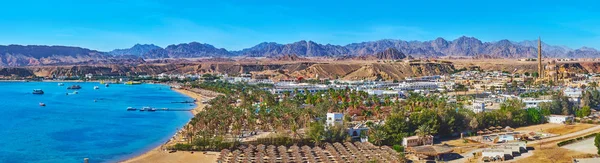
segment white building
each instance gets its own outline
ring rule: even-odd
[[[338,125],[342,125],[343,123],[343,116],[345,116],[341,113],[327,113],[326,118],[326,126],[333,126],[337,124]]]
[[[568,122],[572,122],[574,119],[575,118],[571,115],[550,115],[546,117],[548,122],[550,123],[563,124],[567,123]]]
[[[540,103],[548,102],[552,102],[552,100],[547,100],[531,99],[524,99],[523,102],[526,105],[525,108],[538,108]]]
[[[486,159],[489,160],[496,159],[500,160],[504,160],[504,154],[505,154],[504,150],[500,149],[485,149],[483,150],[482,151],[482,157],[485,161]]]
[[[403,138],[403,143],[402,143],[404,147],[411,147],[423,145],[429,145],[433,144],[433,136],[429,135],[426,136],[422,138],[417,137],[419,136],[415,136],[407,137]]]
[[[348,128],[348,136],[349,134],[352,139],[360,139],[363,132],[367,133],[369,129],[365,123],[359,123],[352,127]],[[365,134],[364,136],[366,136]]]
[[[366,91],[370,96],[379,96],[396,97],[400,96],[402,93],[401,91],[393,90],[372,90],[370,89]]]
[[[402,83],[395,87],[396,90],[435,90],[438,88],[438,84],[435,82],[404,82]]]
[[[90,79],[93,77],[93,74],[89,73],[87,74],[85,74],[85,78]]]
[[[472,108],[473,106],[472,111],[476,113],[483,112],[485,111],[485,102],[473,102],[472,106]]]

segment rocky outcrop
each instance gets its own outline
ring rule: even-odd
[[[79,63],[88,61],[92,61],[103,60],[111,57],[104,53],[96,51],[83,48],[76,47],[58,46],[46,46],[30,45],[26,46],[16,45],[12,45],[4,46],[0,45],[0,66],[29,66],[36,65],[59,64],[68,64]]]
[[[127,49],[116,49],[109,52],[108,53],[112,55],[122,56],[127,55],[138,56],[142,56],[152,50],[156,49],[160,49],[162,48],[153,44],[136,44],[132,47]]]

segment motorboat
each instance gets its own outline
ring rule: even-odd
[[[58,86],[64,86],[64,84],[62,83],[58,83]]]
[[[155,111],[157,110],[150,107],[146,107],[148,106],[144,107],[140,110],[151,111]]]
[[[105,87],[109,87],[109,84],[107,83],[106,82]]]
[[[45,103],[41,103],[40,101],[39,106],[46,106],[46,104]]]
[[[142,107],[144,108],[139,109],[139,111],[146,111],[146,107]]]
[[[98,86],[94,86],[93,89],[99,89],[99,87]]]
[[[81,86],[77,85],[73,85],[71,86],[70,86],[66,89],[81,89]]]
[[[34,89],[32,93],[35,94],[44,94],[44,91],[41,89]]]
[[[132,107],[128,107],[127,110],[128,111],[134,111],[138,109]]]

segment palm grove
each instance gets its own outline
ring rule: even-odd
[[[261,144],[290,145],[299,143],[311,145],[318,145],[324,142],[330,142],[351,141],[345,130],[352,119],[353,115],[363,117],[370,129],[366,134],[370,142],[376,145],[401,145],[403,137],[414,136],[437,135],[443,137],[450,137],[462,132],[470,133],[477,130],[493,126],[507,126],[516,127],[543,123],[545,115],[554,114],[576,114],[582,116],[589,115],[589,106],[597,106],[600,102],[600,93],[595,90],[585,91],[583,98],[585,107],[581,108],[572,104],[568,99],[558,92],[553,92],[553,102],[542,104],[540,108],[532,108],[522,109],[525,105],[519,100],[507,100],[501,104],[500,109],[478,113],[473,112],[461,105],[468,102],[449,103],[446,95],[423,95],[415,93],[411,93],[403,100],[387,97],[381,98],[370,96],[365,92],[348,89],[332,89],[315,93],[301,93],[297,90],[276,96],[256,85],[236,84],[216,81],[193,83],[191,87],[200,88],[219,92],[224,94],[212,99],[207,107],[196,115],[186,127],[185,134],[189,138],[187,143],[175,145],[173,148],[181,150],[218,150],[235,147],[241,144],[242,137],[255,134],[259,131],[275,133],[276,137],[260,141]],[[324,116],[329,112],[336,112],[345,113],[344,124],[331,127],[325,127]],[[372,123],[379,120],[384,120],[384,124]]]

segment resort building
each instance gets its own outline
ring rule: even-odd
[[[402,83],[395,87],[396,90],[435,90],[438,88],[438,84],[435,82],[404,82]]]
[[[429,135],[428,135],[421,138],[418,136],[414,136],[403,138],[403,146],[407,147],[411,147],[423,145],[428,145],[433,144],[433,136]]]
[[[503,161],[504,159],[504,150],[500,149],[484,149],[486,150],[482,150],[481,154],[484,161]]]
[[[333,126],[337,124],[338,125],[342,125],[343,123],[343,119],[344,115],[341,113],[327,113],[326,118],[326,126]]]
[[[523,101],[525,104],[526,105],[524,109],[529,108],[538,108],[540,103],[548,102],[552,102],[552,100],[547,100],[531,99],[524,99]]]
[[[570,115],[549,115],[548,117],[547,115],[547,120],[549,123],[564,124],[568,122],[572,122],[574,120],[574,116]]]
[[[475,113],[484,112],[486,108],[485,109],[485,105],[486,107],[485,102],[473,102],[472,107],[472,111]]]
[[[366,91],[370,96],[385,97],[397,97],[402,96],[402,92],[401,91],[393,90],[366,90]]]
[[[359,123],[352,127],[349,127],[348,130],[348,136],[349,134],[351,138],[356,140],[357,139],[361,139],[361,142],[365,142],[363,141],[362,141],[361,137],[365,137],[368,135],[362,135],[360,134],[367,133],[369,129],[367,125],[364,123]]]

